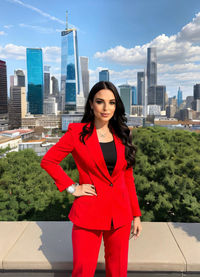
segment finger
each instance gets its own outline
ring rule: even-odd
[[[88,194],[95,195],[97,194],[92,190],[91,190],[84,191]]]

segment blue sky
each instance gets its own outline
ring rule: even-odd
[[[146,67],[146,48],[152,46],[157,47],[158,67],[158,85],[165,85],[169,96],[177,94],[178,86],[182,89],[184,97],[193,94],[193,85],[200,82],[200,0],[83,0],[75,0],[71,1],[63,0],[54,1],[50,0],[0,0],[0,59],[6,60],[8,76],[13,74],[14,70],[20,68],[26,71],[25,47],[43,47],[44,65],[51,65],[51,73],[60,78],[60,31],[65,29],[65,11],[68,10],[69,26],[75,26],[78,31],[78,38],[79,56],[89,56],[90,83],[91,87],[98,79],[98,71],[107,67],[110,71],[110,79],[116,86],[126,82],[132,85],[136,85],[137,71],[142,70]]]

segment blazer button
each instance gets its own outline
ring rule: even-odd
[[[113,186],[112,182],[110,185],[111,186]]]

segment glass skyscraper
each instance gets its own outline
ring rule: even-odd
[[[132,86],[132,105],[137,105],[137,94],[136,87],[134,86]]]
[[[157,84],[157,60],[156,47],[152,47],[147,49],[147,85],[148,89],[152,86],[156,86]]]
[[[119,86],[120,90],[120,96],[124,105],[125,109],[125,113],[129,115],[130,115],[131,111],[132,94],[132,87],[130,85],[126,84],[125,85],[121,85]]]
[[[144,79],[145,77],[144,72],[137,72],[137,103],[138,105],[142,105],[143,101],[145,87],[144,86]]]
[[[1,60],[0,61],[0,114],[4,114],[8,113],[8,104],[7,87],[7,71],[6,62]]]
[[[76,95],[81,93],[80,92],[79,69],[78,47],[77,38],[77,33],[76,29],[68,29],[68,23],[66,19],[66,30],[62,31],[61,34],[61,90],[61,101],[59,107],[59,109],[63,111],[76,110]]]
[[[80,57],[80,61],[81,71],[82,81],[83,89],[84,97],[87,99],[89,92],[89,79],[88,62],[88,57],[82,57],[84,56]]]
[[[27,48],[26,50],[27,66],[27,74],[28,88],[28,92],[27,99],[29,103],[29,112],[32,114],[43,114],[43,66],[42,49],[32,48]]]
[[[180,90],[180,86],[179,88],[177,98],[177,102],[178,108],[179,108],[183,101],[182,96],[182,91]]]
[[[109,71],[107,70],[103,70],[99,72],[99,81],[109,81]]]

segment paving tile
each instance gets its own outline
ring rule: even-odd
[[[186,264],[181,252],[177,245],[171,232],[166,222],[142,222],[143,229],[140,237],[135,240],[132,238],[129,242],[129,251],[128,270],[141,271],[186,271]]]
[[[23,232],[25,228],[28,224],[29,223],[24,221],[20,222],[13,222],[1,221],[0,224],[0,269],[3,269],[3,259],[8,252],[13,246],[15,244],[17,240]]]
[[[186,260],[187,266],[187,271],[199,271],[200,273],[200,223],[170,223],[168,224],[177,242]]]
[[[9,253],[4,257],[3,264],[3,269],[49,269],[67,269],[72,267],[73,254],[72,253],[71,236],[72,222],[49,222],[39,221],[37,222],[29,222],[29,224],[23,233]]]

